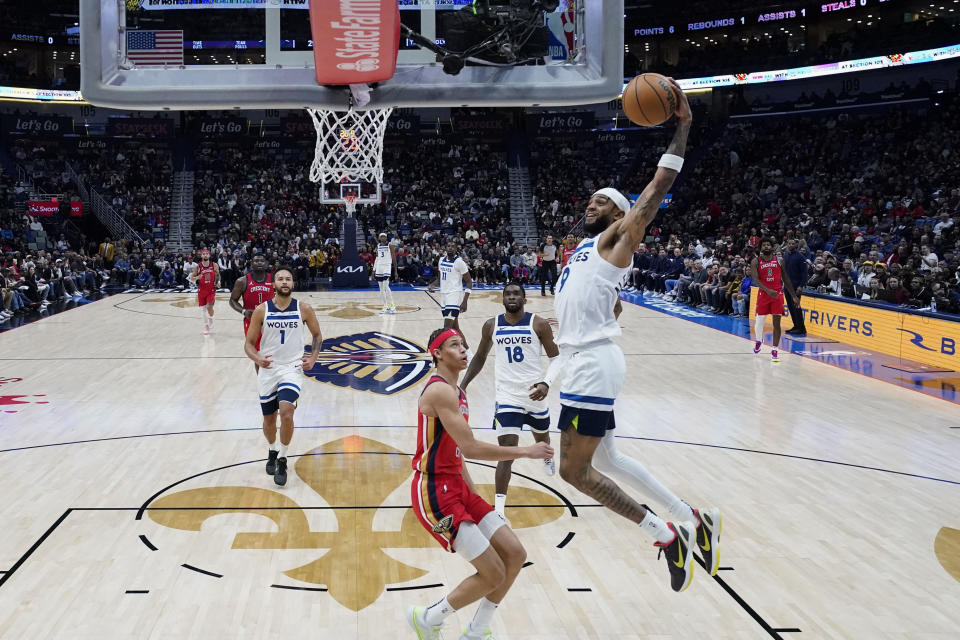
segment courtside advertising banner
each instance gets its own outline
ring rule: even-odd
[[[804,292],[801,302],[807,333],[919,363],[955,370],[960,369],[960,322],[943,319],[924,314],[902,312],[895,307],[885,308],[880,305],[859,303],[836,297],[811,294]],[[751,320],[755,317],[755,302],[758,289],[753,288],[749,307]],[[781,329],[793,328],[788,314],[781,321]]]
[[[55,201],[28,201],[27,204],[29,215],[35,217],[50,217],[59,212],[59,202]]]
[[[313,36],[316,77],[318,84],[331,85],[368,84],[385,81],[393,77],[396,68],[400,34],[400,16],[398,3],[394,0],[312,0],[310,4],[310,17]]]

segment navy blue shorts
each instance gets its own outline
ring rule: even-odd
[[[549,431],[550,421],[548,409],[537,412],[507,405],[498,404],[495,413],[493,424],[498,436],[519,434],[525,424],[532,431],[540,433]]]
[[[583,435],[603,438],[607,431],[615,428],[614,411],[603,411],[579,408],[565,405],[561,405],[561,413],[559,418],[558,427],[561,432],[572,426],[574,430]]]

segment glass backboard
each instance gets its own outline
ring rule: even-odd
[[[349,92],[342,87],[317,85],[309,0],[138,0],[114,1],[80,0],[81,55],[81,93],[88,102],[105,107],[140,109],[185,109],[347,107]],[[326,12],[335,6],[347,12],[396,1],[401,23],[409,32],[401,34],[395,75],[374,87],[370,107],[571,105],[601,102],[615,98],[622,90],[623,26],[623,0],[413,0],[317,0]],[[488,54],[469,60],[456,76],[446,72],[436,53],[421,45],[423,41],[447,48],[475,43],[477,10],[491,33],[517,15],[534,15],[535,27],[521,48],[509,45],[498,51],[500,58]],[[423,36],[420,45],[410,32]],[[515,33],[517,42],[527,34]]]

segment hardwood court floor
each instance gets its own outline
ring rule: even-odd
[[[467,563],[441,550],[417,525],[409,508],[410,456],[414,450],[416,398],[427,370],[423,344],[439,322],[438,305],[424,292],[397,293],[398,316],[379,317],[376,292],[299,294],[317,308],[326,339],[318,378],[305,381],[291,453],[290,481],[280,489],[265,474],[253,366],[242,354],[240,318],[220,298],[214,335],[204,338],[192,294],[118,295],[0,335],[0,607],[0,638],[413,638],[402,617],[407,604],[434,602],[469,571]],[[719,505],[724,513],[722,568],[716,580],[699,570],[688,592],[671,593],[664,562],[636,529],[556,478],[545,478],[534,461],[517,461],[508,510],[530,560],[496,617],[493,628],[499,640],[610,638],[956,638],[960,624],[960,444],[955,405],[785,353],[778,366],[752,354],[748,341],[628,304],[621,319],[629,379],[617,405],[619,444],[693,505]],[[473,427],[491,442],[493,362],[469,389]],[[469,338],[478,341],[481,322],[501,309],[497,292],[476,292],[463,324]],[[474,612],[472,607],[449,620],[444,637],[455,638]],[[492,494],[493,471],[487,464],[472,464],[473,476]],[[527,309],[551,315],[552,301],[530,291]]]

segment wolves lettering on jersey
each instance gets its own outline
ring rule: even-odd
[[[561,274],[555,302],[555,307],[558,323],[557,344],[562,348],[570,348],[610,339],[622,333],[613,311],[620,292],[627,282],[631,266],[620,268],[608,262],[600,256],[596,248],[597,238],[584,239],[571,256]]]
[[[261,333],[261,340],[260,353],[265,356],[270,356],[276,365],[286,365],[299,363],[304,352],[304,344],[302,332],[303,324],[297,300],[292,298],[290,304],[285,310],[279,310],[273,300],[266,302],[266,312]]]
[[[418,432],[417,449],[412,464],[413,470],[429,474],[449,474],[460,475],[462,471],[462,458],[460,450],[453,438],[448,434],[439,418],[425,415],[418,409]],[[459,410],[464,419],[469,421],[469,409],[465,393],[458,387],[459,405]],[[424,387],[424,392],[432,384],[447,384],[443,377],[433,376]]]
[[[441,278],[441,284],[440,288],[442,294],[458,293],[463,291],[462,275],[468,272],[468,268],[465,262],[458,256],[452,261],[448,260],[445,255],[439,260],[438,267]]]
[[[527,312],[522,319],[515,325],[508,324],[504,314],[496,317],[493,339],[495,346],[495,378],[498,399],[502,396],[519,396],[525,398],[529,387],[542,379],[541,352],[541,343],[533,327],[535,315]]]
[[[243,293],[243,303],[244,309],[253,310],[260,304],[274,298],[274,291],[272,281],[272,274],[268,273],[264,282],[259,283],[254,280],[252,274],[247,274],[246,279],[246,286]]]

